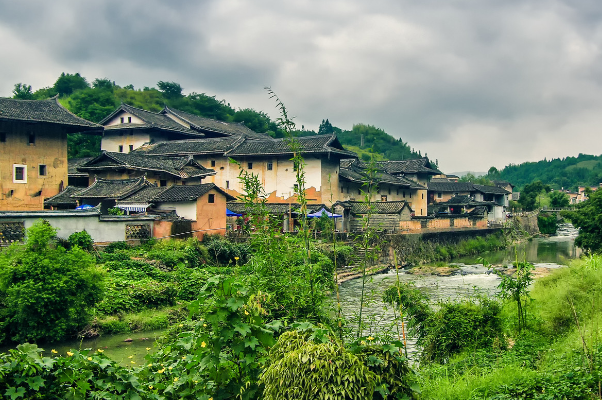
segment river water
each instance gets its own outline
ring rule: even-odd
[[[458,271],[450,276],[424,275],[415,275],[399,269],[399,281],[410,282],[427,294],[433,304],[440,300],[463,298],[478,294],[494,296],[501,279],[478,262],[477,258],[482,257],[492,265],[511,265],[514,260],[527,261],[533,264],[537,270],[551,269],[565,267],[571,259],[578,258],[582,250],[574,246],[574,240],[578,232],[569,224],[562,224],[556,236],[534,239],[500,251],[483,253],[477,256],[457,258],[451,261],[450,265],[459,267]],[[376,333],[387,334],[397,337],[397,326],[393,308],[388,308],[382,301],[382,296],[387,289],[395,284],[397,277],[396,271],[392,270],[387,273],[367,277],[364,293],[368,301],[364,303],[362,319],[372,326],[363,332],[365,336]],[[339,289],[343,314],[353,326],[357,326],[357,319],[360,303],[362,280],[356,279],[342,284]],[[410,340],[408,348],[414,347]]]

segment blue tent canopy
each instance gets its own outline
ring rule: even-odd
[[[239,217],[243,215],[241,214],[239,214],[232,211],[228,209],[226,209],[226,216],[231,217]]]
[[[328,216],[330,218],[338,218],[342,217],[342,215],[334,214],[329,212],[324,208],[323,208],[318,211],[307,215],[308,218],[319,218],[323,216],[324,215]]]
[[[76,206],[76,210],[82,210],[94,208],[93,206],[85,204],[84,204],[82,205],[81,205],[77,207]]]

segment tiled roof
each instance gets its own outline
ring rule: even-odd
[[[487,207],[485,206],[477,206],[472,210],[468,213],[468,214],[472,216],[482,216],[486,214],[487,212]]]
[[[147,186],[152,185],[151,183],[147,181],[143,178],[117,180],[97,179],[92,185],[76,194],[72,195],[75,198],[98,198],[121,199],[129,196]]]
[[[475,201],[471,196],[465,195],[456,195],[446,202],[438,203],[438,205],[450,206],[455,205],[468,206],[472,206],[495,205],[495,203],[490,201]]]
[[[166,107],[160,112],[165,115],[172,115],[180,119],[185,121],[195,129],[210,135],[217,133],[217,134],[230,136],[235,135],[240,135],[258,138],[267,138],[270,136],[260,133],[254,132],[243,124],[237,123],[230,123],[202,117],[197,115],[182,111]]]
[[[286,154],[293,154],[292,146],[297,146],[299,151],[303,154],[319,154],[332,153],[347,157],[356,157],[355,153],[343,149],[335,134],[330,134],[326,135],[319,135],[294,138],[294,144],[292,144],[290,139],[286,138],[276,139],[255,139],[247,138],[240,144],[225,154],[231,156],[275,155]]]
[[[238,144],[242,142],[245,138],[236,136],[231,137],[217,138],[195,139],[168,141],[145,145],[136,149],[133,153],[142,153],[150,155],[189,155],[212,154],[222,154],[230,150]]]
[[[79,167],[79,171],[88,171],[103,170],[119,168],[154,171],[160,171],[182,178],[205,177],[203,176],[215,175],[215,171],[204,167],[194,160],[189,156],[171,157],[156,156],[150,157],[144,154],[134,152],[128,153],[106,152],[102,154],[84,164]]]
[[[383,168],[386,172],[391,174],[408,173],[414,174],[415,173],[426,173],[434,175],[442,174],[427,158],[421,158],[419,159],[415,159],[396,161],[381,161],[377,162],[377,165]]]
[[[503,195],[511,193],[500,187],[494,186],[476,185],[475,183],[474,187],[476,191],[487,194],[496,194],[498,195],[505,194]]]
[[[369,179],[369,172],[367,164],[364,163],[358,160],[346,160],[341,160],[339,173],[341,178],[352,182],[361,183],[367,182]],[[394,176],[385,172],[381,169],[374,171],[374,178],[377,183],[383,183],[400,186],[413,189],[426,189],[425,187],[417,183],[402,176]]]
[[[290,212],[294,214],[298,212],[300,208],[300,204],[296,203],[265,203],[267,213],[276,215],[283,214],[287,214]],[[241,202],[230,202],[227,204],[227,208],[232,211],[239,214],[246,213],[248,210],[245,203]],[[310,213],[316,212],[324,208],[330,212],[331,210],[323,204],[307,204],[307,212]]]
[[[85,189],[84,187],[67,186],[63,191],[52,197],[45,199],[44,204],[47,206],[52,206],[69,205],[76,206],[77,202],[75,198],[71,197],[71,196],[76,194]]]
[[[88,174],[84,173],[83,173],[77,170],[77,168],[83,165],[94,158],[95,157],[82,157],[84,158],[80,158],[68,159],[68,175],[80,175],[84,176]]]
[[[168,189],[168,187],[158,187],[154,185],[149,185],[144,187],[140,190],[120,200],[119,200],[118,204],[139,203],[149,203],[152,199]]]
[[[105,130],[134,129],[147,129],[154,128],[171,131],[190,136],[203,137],[205,134],[189,128],[175,121],[162,113],[157,113],[140,109],[123,103],[116,110],[99,123],[103,125],[107,123],[121,112],[127,112],[141,119],[145,123],[141,124],[129,123],[110,125],[105,126]]]
[[[399,214],[406,206],[412,211],[407,202],[405,201],[372,202],[369,206],[366,202],[351,201],[337,202],[335,205],[339,205],[346,209],[350,209],[351,214],[368,214],[371,207],[371,213],[376,214]]]
[[[23,121],[52,123],[77,128],[73,131],[102,131],[102,126],[79,117],[69,111],[59,103],[58,98],[54,98],[43,100],[21,100],[4,98],[0,98],[0,119],[19,120]]]
[[[181,186],[179,185],[170,187],[148,200],[151,202],[170,202],[193,201],[197,199],[213,189],[221,193],[229,200],[234,200],[235,198],[224,191],[211,182],[206,184]]]
[[[456,182],[450,181],[446,182],[432,181],[428,183],[428,190],[436,192],[469,192],[474,191],[474,185],[469,182]]]

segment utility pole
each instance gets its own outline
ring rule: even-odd
[[[363,148],[364,146],[364,136],[365,135],[361,134],[361,143],[360,147]]]

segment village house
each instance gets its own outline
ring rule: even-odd
[[[96,178],[107,179],[123,179],[136,178],[144,176],[148,181],[161,187],[175,185],[200,184],[205,177],[216,175],[214,170],[205,168],[190,156],[152,157],[134,152],[130,153],[117,153],[104,151],[102,154],[83,163],[77,168],[79,172],[87,173],[93,182]]]
[[[99,134],[103,131],[101,126],[78,117],[67,110],[54,98],[43,100],[20,100],[0,98],[0,170],[0,210],[44,210],[44,200],[57,194],[68,184],[67,145],[67,134],[77,132],[92,134]]]
[[[376,202],[370,204],[359,201],[341,201],[336,203],[333,207],[334,212],[342,216],[340,224],[342,232],[355,232],[362,231],[365,227],[365,223],[368,227],[390,233],[401,232],[401,221],[410,221],[414,212],[407,201],[398,201]],[[366,224],[368,213],[371,217]]]
[[[413,180],[423,186],[426,186],[430,182],[433,177],[441,174],[436,165],[430,162],[429,158],[423,157],[424,158],[396,161],[382,161],[376,162],[377,167],[381,168],[388,174],[399,177],[401,176],[407,179]]]

